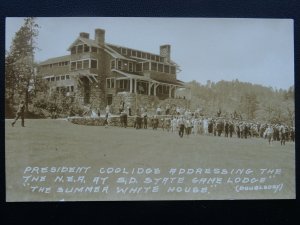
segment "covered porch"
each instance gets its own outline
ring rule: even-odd
[[[175,90],[183,87],[182,85],[160,82],[144,76],[142,76],[121,72],[122,77],[117,77],[116,80],[116,89],[117,93],[120,92],[126,92],[139,94],[151,96],[156,96],[160,99],[171,98],[175,98]]]

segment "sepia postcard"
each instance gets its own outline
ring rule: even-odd
[[[295,199],[295,153],[294,24],[292,19],[194,18],[93,17],[7,17],[5,36],[5,144],[6,202],[53,201],[188,200],[289,199]]]

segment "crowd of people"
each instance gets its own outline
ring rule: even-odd
[[[169,132],[178,133],[180,137],[192,135],[204,135],[220,137],[223,136],[227,138],[237,137],[241,139],[258,138],[266,138],[271,145],[271,141],[280,141],[281,145],[285,145],[285,141],[295,141],[295,128],[282,123],[278,123],[274,124],[250,121],[243,120],[236,112],[232,113],[229,118],[223,117],[220,110],[213,116],[204,116],[199,114],[197,110],[193,112],[190,110],[179,110],[174,114],[161,114],[161,110],[159,106],[155,115],[148,116],[147,111],[141,112],[137,110],[137,114],[135,116],[135,120],[134,127],[137,129],[148,129],[148,123],[153,130],[161,129]],[[127,115],[124,111],[120,113],[121,126],[127,126]]]
[[[159,106],[153,111],[149,113],[146,107],[138,107],[133,115],[132,114],[131,109],[125,108],[124,102],[121,102],[119,110],[120,122],[120,126],[126,128],[128,125],[128,116],[135,116],[133,128],[138,129],[148,129],[149,127],[155,130],[161,129],[168,132],[178,133],[180,137],[192,135],[204,135],[229,138],[236,137],[241,139],[258,138],[266,138],[270,144],[274,141],[280,141],[281,145],[285,145],[285,141],[295,141],[295,128],[282,123],[278,123],[272,124],[268,123],[243,120],[242,116],[235,111],[230,114],[224,113],[219,109],[214,116],[205,116],[201,113],[201,109],[197,109],[194,111],[189,110],[188,108],[176,106],[171,107],[168,105],[163,108]],[[105,110],[105,127],[109,126],[110,119],[112,115],[108,105]],[[93,112],[91,116],[94,117],[100,116],[99,109],[98,112]]]

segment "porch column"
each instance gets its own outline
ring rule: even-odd
[[[130,78],[130,93],[132,93],[132,88],[133,90],[132,86],[133,86],[132,78]]]
[[[156,88],[160,85],[158,84],[154,84],[154,96],[156,96]]]
[[[148,85],[148,94],[150,97],[151,93],[151,89],[154,83],[149,82]]]
[[[134,93],[137,93],[137,79],[134,79],[135,83],[134,89]]]
[[[171,98],[171,94],[172,86],[171,84],[169,87],[169,98]]]
[[[172,85],[171,84],[169,91],[169,97],[172,98],[172,90],[174,89],[175,91],[176,88],[175,84],[174,86]],[[174,96],[173,97],[174,99]]]

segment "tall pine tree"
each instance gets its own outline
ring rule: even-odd
[[[32,17],[24,18],[24,23],[21,27],[16,33],[11,46],[10,50],[6,56],[5,65],[5,77],[6,99],[10,104],[14,104],[16,101],[15,97],[18,96],[18,103],[21,99],[25,101],[26,111],[28,111],[28,105],[30,101],[30,92],[34,86],[35,82],[34,54],[37,48],[36,41],[38,34],[39,25],[36,23],[36,19]]]

